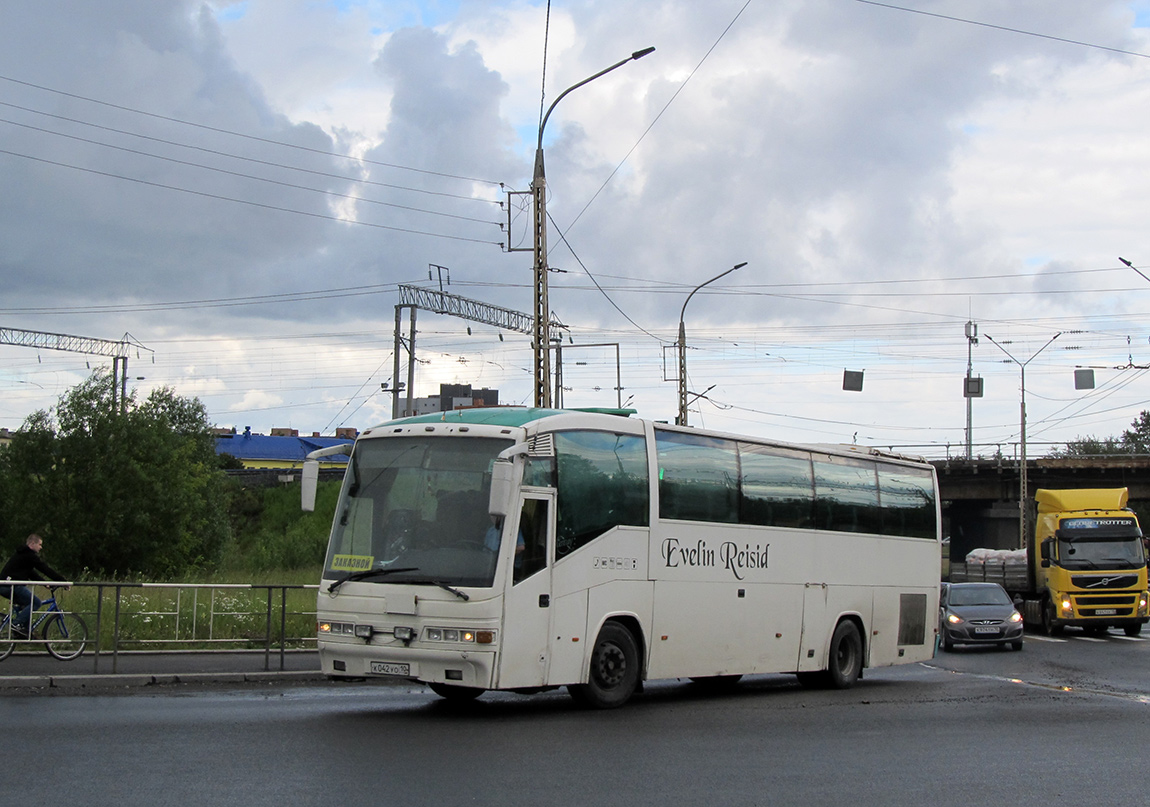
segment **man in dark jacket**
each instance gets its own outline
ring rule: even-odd
[[[45,579],[63,581],[64,577],[43,561],[39,554],[43,544],[41,536],[33,532],[0,571],[0,581],[20,580],[25,581]],[[26,585],[0,585],[0,595],[11,600],[13,609],[12,620],[12,629],[14,634],[28,636],[32,612],[41,605],[41,600],[33,594],[32,590]]]

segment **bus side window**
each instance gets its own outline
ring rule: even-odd
[[[522,551],[518,545],[518,537],[513,570],[513,583],[518,583],[535,574],[546,566],[548,515],[548,504],[546,500],[528,499],[524,501],[519,523],[519,536],[523,541]]]

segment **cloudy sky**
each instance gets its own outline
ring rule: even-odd
[[[860,442],[938,456],[963,450],[967,420],[962,388],[969,349],[986,394],[972,403],[975,451],[1013,453],[1019,438],[1020,366],[1025,363],[1029,454],[1083,435],[1117,435],[1150,404],[1150,0],[902,0],[535,1],[519,0],[61,0],[0,6],[0,328],[136,342],[128,374],[141,394],[161,384],[203,400],[215,424],[266,431],[275,425],[328,434],[340,425],[364,428],[390,416],[396,284],[425,285],[516,311],[532,312],[531,252],[526,204],[541,113],[567,87],[649,45],[657,50],[564,97],[545,127],[552,308],[564,331],[565,405],[610,406],[620,399],[653,420],[675,417],[674,345],[681,308],[695,286],[744,260],[748,265],[694,295],[685,315],[693,425],[806,442]],[[498,388],[505,403],[531,403],[530,337],[419,311],[415,394],[432,395],[442,381]],[[0,426],[16,428],[109,358],[5,344],[0,347]],[[1094,368],[1095,389],[1075,389],[1074,369]],[[864,372],[863,391],[843,391],[844,370]],[[967,343],[966,322],[977,322],[979,343]]]

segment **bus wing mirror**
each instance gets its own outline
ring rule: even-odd
[[[501,452],[492,465],[492,475],[488,510],[490,515],[504,517],[508,515],[512,507],[512,497],[516,473],[516,458],[524,456],[528,453],[528,445],[524,443],[519,443]]]
[[[301,476],[301,509],[306,512],[314,512],[318,484],[319,470],[319,458],[327,456],[332,456],[340,454],[350,454],[351,444],[341,444],[314,451],[308,454],[304,463]]]
[[[319,470],[319,464],[318,460],[307,459],[304,464],[301,479],[301,509],[305,512],[313,512],[315,508],[315,503],[317,491]]]

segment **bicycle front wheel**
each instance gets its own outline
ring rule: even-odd
[[[49,653],[56,658],[62,660],[69,660],[78,657],[84,650],[88,636],[88,630],[86,624],[80,616],[74,613],[62,612],[51,617],[44,626],[42,637]]]
[[[16,644],[14,640],[14,636],[10,619],[5,618],[0,626],[0,661],[4,660],[13,653]]]

